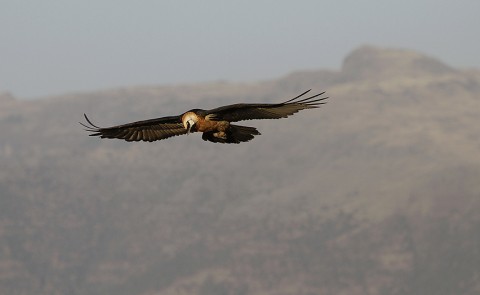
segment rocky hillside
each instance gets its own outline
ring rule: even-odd
[[[293,73],[280,79],[249,84],[220,82],[205,84],[169,86],[143,86],[67,95],[32,101],[18,100],[7,93],[0,96],[0,294],[210,294],[479,294],[480,287],[480,72],[452,68],[435,59],[412,51],[363,47],[349,54],[340,71],[324,70]],[[192,108],[209,108],[237,102],[276,102],[288,99],[311,87],[316,92],[327,90],[330,100],[322,109],[302,111],[289,119],[245,122],[263,133],[250,142],[238,145],[224,145],[205,142],[196,134],[150,143],[131,143],[89,137],[78,123],[86,112],[97,125],[106,126],[137,120],[176,114]]]

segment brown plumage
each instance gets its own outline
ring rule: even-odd
[[[223,143],[236,143],[245,142],[253,139],[255,135],[260,135],[256,128],[230,124],[234,122],[245,120],[264,119],[274,119],[285,118],[301,110],[306,109],[317,108],[321,105],[326,103],[325,101],[328,97],[316,98],[325,93],[323,92],[303,99],[299,99],[310,91],[309,90],[285,102],[276,104],[247,104],[243,103],[224,106],[209,110],[193,109],[178,116],[171,116],[141,121],[105,128],[99,127],[92,123],[84,113],[87,124],[81,123],[88,131],[93,133],[89,136],[98,136],[102,138],[114,138],[123,139],[127,141],[148,141],[150,142],[193,132],[202,132],[202,139],[207,141]]]

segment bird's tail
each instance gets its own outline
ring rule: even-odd
[[[254,138],[255,135],[260,135],[260,133],[255,127],[242,126],[230,124],[229,128],[226,132],[226,137],[222,138],[216,137],[213,132],[207,132],[203,133],[202,138],[207,141],[223,143],[235,143],[237,144],[241,142],[245,142],[249,141]]]
[[[234,125],[230,125],[230,135],[227,131],[227,139],[230,137],[233,142],[226,142],[229,143],[236,143],[245,142],[249,141],[254,138],[254,135],[260,135],[260,133],[257,129],[253,127],[243,126]]]

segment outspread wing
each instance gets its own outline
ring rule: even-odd
[[[102,138],[114,138],[123,139],[127,141],[148,141],[150,142],[163,139],[174,136],[186,134],[187,132],[182,123],[180,116],[173,116],[147,120],[135,122],[127,124],[104,128],[99,127],[93,124],[85,114],[84,115],[88,125],[80,123],[82,126],[86,127],[86,131],[92,132],[91,136],[99,136]]]
[[[207,111],[213,120],[223,120],[233,122],[245,120],[262,119],[274,119],[285,118],[299,111],[304,109],[317,108],[321,105],[326,103],[325,101],[328,97],[317,98],[326,93],[324,92],[305,98],[301,97],[311,91],[311,89],[285,102],[276,104],[236,104],[224,106]]]

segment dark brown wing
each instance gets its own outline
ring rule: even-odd
[[[84,114],[86,121],[91,126],[81,123],[80,124],[88,129],[85,130],[93,133],[89,136],[99,136],[102,138],[114,138],[123,139],[127,141],[148,141],[150,142],[178,135],[186,134],[187,132],[182,123],[180,116],[173,116],[147,120],[135,122],[127,124],[104,128],[99,127],[93,124],[85,114]]]
[[[299,111],[304,109],[317,108],[321,105],[326,103],[325,100],[329,97],[317,98],[321,95],[326,94],[324,92],[305,98],[301,99],[300,98],[312,90],[309,90],[285,102],[277,104],[236,104],[224,106],[207,111],[207,114],[211,115],[213,120],[223,120],[233,122],[245,120],[262,119],[274,119],[285,118]]]

